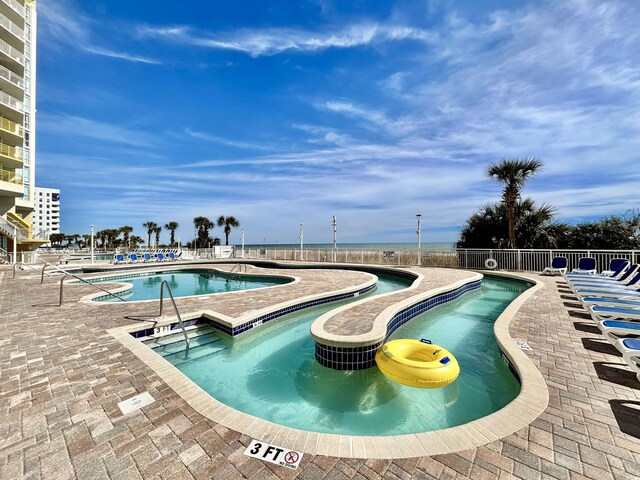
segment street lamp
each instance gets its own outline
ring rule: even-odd
[[[241,258],[244,258],[245,254],[244,250],[245,236],[245,231],[243,228],[241,231],[241,239],[242,247],[241,254]]]
[[[337,245],[336,240],[337,226],[336,217],[334,214],[332,218],[333,236],[333,262],[336,262],[337,258]]]
[[[94,224],[90,225],[91,233],[90,243],[91,259],[91,264],[94,264]]]
[[[304,234],[303,231],[303,225],[304,224],[300,223],[299,237],[300,241],[300,260],[302,261],[304,260],[303,255]]]
[[[421,256],[422,258],[421,251],[421,214],[416,214],[417,220],[417,235],[418,257],[418,266],[421,266]]]

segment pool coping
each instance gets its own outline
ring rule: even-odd
[[[498,345],[516,369],[521,381],[521,390],[516,398],[498,411],[462,425],[428,432],[390,436],[359,436],[313,432],[286,427],[236,410],[215,399],[166,360],[130,335],[128,331],[140,329],[139,324],[111,329],[106,331],[137,356],[196,411],[205,417],[226,427],[267,443],[271,443],[309,454],[353,458],[388,459],[419,457],[446,454],[482,446],[505,437],[532,423],[547,408],[549,401],[548,387],[542,375],[528,356],[517,346],[507,330],[516,313],[533,294],[544,287],[543,283],[527,275],[502,272],[486,271],[490,275],[501,276],[528,281],[534,285],[511,302],[494,323],[494,332]]]
[[[117,271],[111,270],[107,272],[99,272],[88,274],[93,276],[83,278],[86,280],[105,279],[105,283],[111,283],[117,286],[110,288],[105,288],[111,295],[104,292],[99,292],[86,295],[79,299],[79,302],[85,303],[94,302],[101,304],[108,305],[115,302],[98,301],[101,298],[111,296],[119,296],[129,291],[133,288],[132,284],[125,281],[126,277],[133,277],[142,276],[146,273],[150,274],[169,272],[177,270],[182,270],[190,268],[202,270],[213,270],[220,273],[229,275],[231,273],[223,269],[214,267],[215,264],[192,264],[188,267],[183,264],[177,264],[173,263],[168,265],[170,269],[162,269],[164,272],[151,272],[157,269],[159,265],[146,265],[147,269],[133,269]],[[291,275],[281,274],[255,274],[243,272],[237,272],[238,276],[260,277],[284,279],[288,279],[292,281],[281,284],[277,284],[258,288],[261,289],[279,287],[283,285],[289,285],[301,282],[302,278]],[[220,293],[227,294],[245,293],[247,289],[227,292],[215,292],[199,295],[191,295],[176,297],[179,298],[191,298],[215,295]],[[128,303],[158,302],[158,299],[146,299],[144,300],[127,300]],[[75,280],[65,280],[65,283],[74,284],[82,283],[81,281]],[[127,271],[131,273],[126,274],[122,274]]]

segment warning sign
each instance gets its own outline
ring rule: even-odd
[[[245,455],[272,463],[278,465],[293,469],[297,469],[302,458],[303,454],[300,452],[273,445],[256,440],[252,440],[251,444],[247,448],[244,453]]]

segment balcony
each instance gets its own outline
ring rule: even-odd
[[[25,12],[25,6],[16,0],[0,0],[2,4],[3,3],[11,8],[13,12],[15,12],[24,22]]]
[[[24,30],[17,25],[7,17],[4,14],[0,13],[0,37],[9,43],[18,48],[22,46],[24,42]]]
[[[9,44],[5,40],[0,39],[0,52],[4,54],[4,58],[0,58],[0,63],[5,66],[9,67],[10,69],[22,72],[21,70],[24,66],[24,54]]]
[[[0,135],[3,140],[7,140],[11,143],[20,146],[23,144],[24,136],[24,130],[22,126],[12,121],[0,116]]]
[[[15,168],[22,168],[23,164],[23,153],[22,148],[17,147],[5,144],[0,141],[0,161],[3,165]]]
[[[24,111],[24,106],[23,102],[5,92],[0,89],[0,106],[5,106],[9,108],[9,110],[0,108],[0,112],[4,118],[6,118],[16,123],[22,123]]]
[[[0,89],[17,98],[22,98],[24,94],[24,90],[25,86],[23,78],[9,69],[4,66],[0,65]]]
[[[0,196],[10,196],[15,197],[23,195],[23,179],[22,175],[16,173],[15,171],[11,170],[0,169]]]

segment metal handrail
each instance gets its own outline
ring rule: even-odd
[[[164,287],[166,286],[169,297],[172,303],[178,319],[179,320],[179,324],[182,330],[183,335],[185,339],[187,350],[188,351],[190,347],[189,339],[183,322],[176,304],[170,287],[167,280],[163,280],[160,287],[160,302],[159,317],[162,317],[163,307],[163,297]]]
[[[238,268],[238,274],[242,272],[243,266],[245,274],[247,270],[246,264],[242,263],[236,263],[232,268],[229,273],[230,277],[233,277],[233,274],[237,266]]]
[[[45,263],[45,266],[42,271],[42,275],[44,275],[44,271],[47,266],[53,267],[56,270],[64,273],[63,281],[66,276],[70,276],[82,282],[92,286],[97,289],[108,294],[109,295],[114,297],[123,302],[127,301],[116,294],[115,294],[107,290],[76,275],[43,260],[43,263]],[[62,288],[63,282],[61,282],[60,305],[62,305]]]

